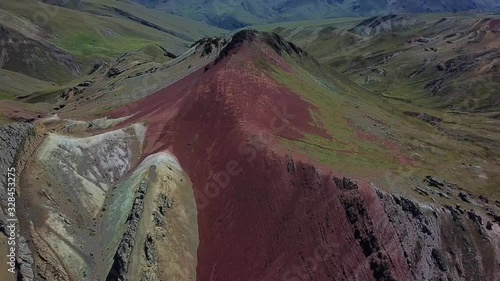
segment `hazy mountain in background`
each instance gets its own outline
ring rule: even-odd
[[[213,1],[199,0],[133,0],[150,8],[162,10],[174,14],[184,16],[203,21],[222,28],[229,29],[239,28],[247,25],[271,22],[304,20],[309,19],[319,19],[348,16],[367,16],[391,13],[416,13],[455,12],[475,10],[484,11],[497,11],[500,5],[500,0],[411,0],[407,1],[399,0],[257,0],[253,1],[247,0],[217,0]]]

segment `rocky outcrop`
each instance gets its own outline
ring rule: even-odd
[[[2,187],[6,187],[7,175],[9,168],[13,167],[19,172],[17,165],[17,163],[20,157],[26,140],[34,131],[35,125],[28,123],[12,123],[10,124],[0,126],[0,155],[2,156],[0,159],[0,172],[1,170],[0,182]],[[0,222],[3,226],[4,214],[3,216],[7,201],[6,200],[7,196],[6,192],[6,188],[0,188],[0,195],[1,208],[0,215]]]
[[[195,47],[195,45],[197,49],[202,49],[201,55],[202,57],[207,56],[213,53],[217,53],[221,50],[219,49],[223,47],[227,44],[227,39],[216,38],[206,37],[208,38],[203,38],[197,41],[191,45],[191,47]]]
[[[26,139],[34,130],[35,126],[30,123],[9,123],[11,124],[1,125],[0,128],[0,152],[3,157],[0,160],[0,169],[6,170],[13,165],[18,158],[18,152],[23,146]],[[0,182],[5,185],[5,178],[1,177]]]
[[[125,232],[116,252],[114,258],[114,262],[110,271],[106,279],[107,281],[115,280],[122,281],[127,280],[128,266],[131,253],[135,243],[135,238],[138,230],[142,212],[144,208],[144,200],[148,187],[147,182],[143,181],[140,185],[136,195],[135,200],[127,221],[127,226]]]
[[[7,217],[5,216],[7,204],[7,174],[10,168],[15,168],[18,175],[20,171],[18,164],[22,154],[26,140],[35,132],[35,125],[28,123],[14,123],[0,126],[0,155],[2,156],[0,159],[0,170],[1,174],[0,179],[1,186],[0,191],[0,231],[4,232],[7,235],[5,227]],[[33,267],[34,261],[32,255],[25,238],[19,234],[19,224],[17,224],[17,262],[16,267],[19,271],[19,280],[26,281],[34,280],[34,274]],[[20,181],[16,180],[17,185]]]
[[[245,42],[250,42],[256,40],[261,40],[270,47],[277,53],[280,55],[287,54],[292,56],[296,56],[301,57],[305,56],[309,57],[309,55],[303,50],[294,44],[283,39],[282,37],[275,33],[261,32],[254,30],[249,29],[240,31],[233,35],[230,41],[224,47],[220,52],[218,56],[215,61],[215,63],[220,61],[236,50]]]
[[[22,236],[18,236],[18,260],[19,276],[22,281],[28,281],[35,280],[34,269],[34,261],[32,253],[25,238]]]
[[[406,16],[396,15],[387,15],[383,16],[378,16],[367,19],[349,31],[362,36],[372,36],[377,35],[382,33],[386,33],[402,31],[406,30],[420,23],[417,19]]]
[[[439,127],[439,125],[442,120],[441,118],[430,115],[424,112],[415,112],[405,111],[404,114],[418,119],[422,121],[437,127]]]
[[[36,255],[41,261],[36,263],[36,275],[38,280],[43,280],[66,281],[71,279],[67,271],[61,263],[57,256],[54,254],[50,247],[45,241],[41,235],[39,235],[35,228],[31,225],[30,232],[30,236],[31,240],[36,246]]]
[[[496,263],[499,253],[492,241],[498,241],[498,235],[493,233],[485,234],[486,229],[482,224],[481,216],[472,211],[466,213],[458,207],[442,207],[430,205],[424,205],[408,198],[377,191],[377,193],[392,224],[396,230],[402,247],[408,268],[415,280],[497,280],[500,273]],[[433,182],[439,185],[439,181],[434,178]]]
[[[354,229],[354,236],[362,250],[365,257],[369,261],[370,267],[373,273],[373,276],[376,281],[394,281],[397,279],[394,278],[389,266],[390,262],[389,257],[386,252],[382,249],[378,238],[374,231],[373,221],[371,219],[362,197],[359,193],[357,184],[349,179],[345,178],[341,180],[338,178],[333,178],[337,186],[343,191],[340,197],[340,199],[344,208],[349,221]]]

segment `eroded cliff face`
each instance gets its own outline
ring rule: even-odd
[[[5,173],[12,167],[16,167],[16,165],[20,160],[26,140],[30,135],[34,133],[34,126],[31,124],[13,123],[15,124],[4,125],[0,126],[0,156],[2,154],[0,170]],[[6,207],[7,199],[7,192],[6,188],[2,188],[0,191],[0,200],[2,207],[0,213],[0,218],[2,219],[2,223],[5,224],[5,216],[4,211]],[[0,182],[3,187],[7,186],[7,178],[4,176],[0,178]]]
[[[488,222],[488,218],[485,213],[472,210],[465,210],[458,206],[442,206],[431,204],[421,204],[414,200],[377,191],[378,196],[391,223],[395,227],[403,250],[407,265],[413,277],[422,280],[497,280],[500,276],[498,263],[499,257],[499,225]]]
[[[389,275],[390,262],[393,258],[383,261],[375,261],[380,266],[375,266],[374,274],[375,280],[495,280],[499,278],[499,268],[498,264],[499,254],[498,241],[500,228],[496,225],[483,223],[487,218],[485,213],[477,214],[472,210],[466,212],[459,207],[441,206],[434,204],[423,204],[413,199],[388,193],[369,187],[364,188],[348,181],[351,196],[345,205],[350,222],[354,222],[356,234],[359,217],[367,213],[375,230],[368,239],[361,234],[359,240],[365,254],[379,250],[377,241],[387,241],[387,237],[396,237],[392,249],[399,249],[397,259],[405,262],[398,265],[406,269],[408,273],[407,278],[402,279]],[[377,235],[377,227],[381,233]],[[376,254],[379,258],[384,255]]]
[[[2,187],[0,191],[0,238],[2,242],[2,253],[9,254],[9,249],[7,241],[8,237],[12,235],[7,228],[8,223],[8,219],[15,219],[19,218],[15,212],[14,217],[8,216],[8,212],[7,175],[14,167],[16,170],[15,174],[17,177],[22,169],[17,168],[20,166],[22,167],[26,159],[25,153],[30,145],[29,140],[37,136],[35,128],[32,124],[14,123],[0,126],[0,155],[2,156],[0,162],[0,170],[3,176],[0,178],[0,182]],[[16,261],[16,268],[18,271],[18,277],[22,280],[33,280],[34,276],[33,259],[32,253],[24,236],[19,233],[19,228],[16,228],[15,233],[17,239],[18,249]],[[1,277],[7,279],[10,274],[5,267],[1,269],[6,270],[0,274]],[[11,260],[3,260],[6,263]]]
[[[225,155],[221,147],[211,146],[218,153],[204,159],[202,147],[181,151],[176,148],[180,162],[170,153],[162,152],[140,157],[143,141],[138,125],[100,134],[90,138],[46,134],[21,174],[21,236],[28,237],[27,252],[18,262],[24,269],[22,277],[26,280],[40,279],[55,280],[158,280],[165,278],[172,280],[341,280],[495,280],[499,278],[499,224],[487,223],[488,219],[481,211],[465,210],[459,207],[425,203],[383,191],[367,182],[351,180],[293,155],[265,149],[249,150],[237,157],[233,154]],[[227,164],[233,160],[240,164],[227,171]],[[231,143],[221,142],[222,147],[233,149]],[[189,164],[189,155],[199,155]],[[181,170],[185,164],[187,168],[187,175]],[[230,178],[225,178],[221,171],[226,171]],[[228,184],[215,188],[226,180]]]
[[[268,151],[262,151],[251,164],[244,164],[246,160],[237,158],[240,174],[230,175],[230,184],[221,186],[220,194],[215,196],[214,182],[204,186],[200,184],[196,192],[199,206],[204,206],[199,215],[200,231],[200,244],[198,254],[198,280],[496,280],[499,276],[498,225],[487,226],[478,222],[487,220],[486,216],[458,210],[454,207],[444,207],[437,204],[423,204],[414,199],[383,192],[363,181],[358,182],[323,171],[310,164],[295,160],[293,156],[283,157]],[[209,160],[215,178],[224,182],[224,173],[215,173],[222,167]]]
[[[265,43],[254,32],[242,32],[223,50],[216,62],[133,106],[116,111],[117,117],[133,108],[133,116],[126,124],[148,119],[146,154],[169,150],[177,157],[192,181],[198,210],[199,238],[197,280],[431,280],[436,279],[493,280],[498,277],[498,226],[493,226],[489,232],[490,240],[484,240],[473,233],[486,232],[486,227],[472,222],[467,213],[457,214],[454,208],[444,208],[438,203],[420,203],[415,199],[381,191],[382,187],[375,186],[366,181],[345,178],[339,173],[280,144],[281,139],[302,140],[307,133],[331,138],[328,132],[313,120],[316,107],[274,80],[258,67],[260,61],[267,61],[286,75],[294,75],[296,70],[279,56],[283,44],[274,41]],[[289,52],[284,48],[282,54],[305,57],[303,52]],[[448,233],[448,229],[460,228],[459,221],[463,221],[463,233],[456,232]],[[484,246],[489,249],[484,259],[478,254]],[[477,205],[477,213],[486,218],[482,208]],[[402,193],[411,188],[402,185]]]
[[[7,158],[3,159],[2,170],[6,172],[9,167],[16,167],[18,171],[17,205],[19,224],[17,267],[20,280],[157,280],[168,277],[172,280],[188,280],[195,277],[196,253],[198,238],[194,200],[190,182],[175,157],[166,152],[147,156],[142,154],[145,129],[141,123],[121,129],[95,133],[85,136],[72,136],[56,133],[57,128],[63,128],[73,121],[59,120],[55,122],[51,119],[50,124],[12,124],[1,128],[5,134],[1,144]],[[168,247],[169,251],[158,250],[160,245]],[[2,205],[7,202],[2,196]],[[6,224],[2,217],[2,227]]]

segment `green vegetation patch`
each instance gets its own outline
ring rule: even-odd
[[[349,85],[338,85],[326,87],[328,81],[321,81],[317,78],[313,78],[306,71],[296,68],[298,75],[290,74],[268,65],[265,69],[273,69],[267,72],[281,84],[300,94],[303,99],[315,107],[311,112],[315,125],[326,130],[333,138],[328,139],[312,134],[307,134],[303,140],[281,140],[286,147],[297,149],[323,163],[344,171],[363,171],[369,169],[381,171],[397,167],[397,161],[392,157],[388,148],[372,142],[360,139],[357,134],[357,129],[347,122],[346,117],[358,118],[360,111],[348,100],[351,96],[350,92],[355,90]]]

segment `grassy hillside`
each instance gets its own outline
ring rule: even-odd
[[[40,25],[35,22],[38,18],[42,23],[41,28],[48,33],[48,39],[77,57],[85,61],[97,58],[107,59],[121,54],[127,51],[139,49],[144,46],[153,43],[158,43],[175,53],[180,53],[185,50],[190,43],[204,36],[221,34],[217,29],[208,27],[190,20],[184,20],[180,18],[170,19],[166,17],[161,18],[155,13],[148,14],[148,10],[141,7],[113,1],[95,1],[85,2],[81,10],[76,10],[53,6],[38,2],[29,0],[22,3],[14,2],[8,2],[0,4],[1,8],[32,22],[35,26]],[[135,20],[123,16],[111,7],[137,17]],[[156,24],[149,26],[140,21]]]
[[[103,0],[75,1],[43,1],[27,0],[25,1],[1,1],[0,6],[0,40],[2,44],[0,51],[0,100],[6,101],[0,103],[0,107],[8,111],[10,116],[14,116],[11,109],[14,105],[20,111],[35,106],[27,103],[29,95],[31,102],[40,101],[44,108],[37,108],[38,112],[53,109],[61,105],[57,102],[64,101],[63,95],[73,92],[72,88],[89,78],[88,73],[96,67],[107,72],[107,66],[126,53],[134,52],[134,59],[129,65],[145,65],[164,63],[188,50],[192,43],[203,37],[223,35],[222,30],[205,24],[156,11],[125,1]],[[2,122],[7,122],[4,115]],[[99,75],[106,76],[105,72]]]
[[[38,91],[49,88],[54,86],[54,83],[51,83],[40,80],[18,73],[2,69],[0,69],[0,99],[13,99],[17,97],[26,95],[32,92]]]
[[[147,24],[151,23],[158,26],[152,28],[163,28],[165,32],[169,32],[174,34],[179,37],[189,41],[195,41],[203,37],[210,36],[215,36],[222,35],[225,31],[198,21],[170,14],[166,15],[162,12],[157,10],[149,9],[141,5],[135,4],[129,1],[92,0],[87,0],[81,10],[93,13],[110,13],[117,17],[121,17],[139,23],[139,19],[142,19],[148,23],[141,23],[143,24]],[[137,17],[135,18],[131,18],[127,16]]]
[[[430,15],[404,16],[390,19],[374,18],[368,20],[356,19],[326,22],[290,23],[268,26],[258,26],[259,29],[275,31],[303,48],[324,63],[345,73],[353,80],[364,87],[374,91],[387,98],[401,100],[428,107],[444,108],[449,110],[487,112],[500,110],[499,97],[494,85],[499,82],[500,73],[495,63],[500,56],[497,46],[500,41],[500,36],[491,30],[492,18],[474,14],[451,15],[441,14]]]
[[[284,86],[301,95],[303,99],[314,105],[313,115],[315,124],[329,133],[330,138],[314,134],[305,134],[302,140],[282,139],[283,144],[292,151],[302,153],[353,177],[369,177],[395,188],[413,186],[414,182],[399,182],[395,184],[390,183],[393,177],[416,178],[437,174],[441,177],[483,195],[499,194],[496,188],[498,180],[498,162],[500,133],[499,129],[500,121],[487,113],[462,114],[455,112],[425,108],[397,100],[384,98],[376,93],[353,83],[348,78],[327,66],[320,66],[300,55],[288,60],[294,67],[294,71],[283,70],[266,61],[262,61],[262,68],[277,81]]]
[[[77,1],[47,1],[28,0],[24,1],[4,1],[0,2],[0,73],[0,123],[6,123],[16,119],[28,120],[41,114],[52,114],[65,106],[67,99],[73,96],[81,101],[95,97],[88,92],[83,96],[81,91],[88,91],[88,86],[80,86],[98,77],[105,80],[111,64],[125,71],[130,67],[142,73],[155,71],[162,64],[183,53],[197,40],[204,37],[221,35],[225,31],[191,20],[164,14],[127,1],[101,0]],[[146,95],[150,85],[140,84],[136,91]],[[86,75],[97,69],[100,73],[90,76]],[[119,88],[124,92],[130,89]]]

